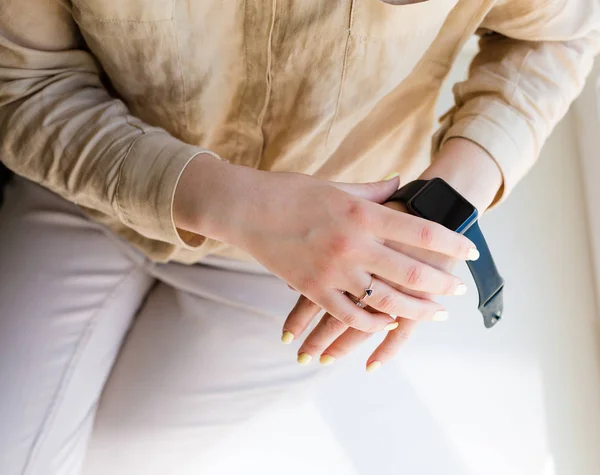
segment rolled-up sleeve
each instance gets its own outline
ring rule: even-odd
[[[207,150],[182,142],[162,129],[150,126],[133,116],[122,101],[110,95],[101,80],[101,71],[95,59],[84,47],[77,27],[68,8],[57,2],[42,0],[13,1],[0,0],[0,160],[16,173],[49,188],[72,202],[114,217],[144,236],[177,245],[189,247],[181,238],[174,225],[172,214],[174,192],[182,171],[195,156],[205,153],[218,157]]]
[[[442,127],[434,140],[434,149],[452,137],[463,137],[476,143],[488,152],[497,163],[503,174],[503,188],[498,197],[498,201],[505,197],[533,165],[540,153],[541,148],[555,126],[566,113],[571,103],[579,94],[592,67],[594,58],[600,47],[600,3],[596,0],[507,0],[500,2],[489,12],[481,26],[480,50],[471,64],[468,79],[454,86],[455,108],[442,120]]]

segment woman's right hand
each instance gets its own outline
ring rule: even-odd
[[[383,330],[395,321],[389,314],[388,303],[406,302],[406,312],[419,314],[419,320],[426,315],[433,316],[440,308],[439,304],[404,294],[385,281],[413,290],[433,295],[455,295],[463,292],[464,284],[455,276],[423,263],[383,244],[387,241],[440,253],[459,260],[466,260],[475,247],[470,240],[435,223],[381,206],[398,187],[398,178],[371,184],[344,184],[325,181],[310,176],[292,173],[266,172],[219,162],[194,159],[186,168],[179,182],[174,203],[175,224],[180,228],[234,245],[249,253],[260,263],[314,303],[348,326],[367,332]],[[382,313],[370,313],[356,305],[344,292],[361,298],[374,276],[374,291],[385,293],[369,300],[381,303],[374,309]]]

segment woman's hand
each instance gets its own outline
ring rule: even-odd
[[[464,285],[457,277],[416,260],[404,252],[385,245],[386,241],[442,254],[455,259],[466,260],[475,253],[475,247],[468,239],[437,224],[380,206],[398,187],[398,178],[381,183],[353,185],[337,184],[298,174],[266,172],[227,164],[212,164],[211,180],[205,178],[210,167],[190,163],[182,176],[175,199],[175,219],[178,227],[232,244],[248,252],[263,265],[336,319],[349,327],[368,332],[381,331],[396,321],[389,315],[391,307],[401,306],[403,314],[433,319],[441,306],[424,299],[414,299],[405,289],[435,295],[452,295],[464,292]],[[371,281],[372,274],[377,276],[374,282],[373,313],[357,306],[344,292],[360,298]]]
[[[480,214],[488,208],[496,196],[502,185],[502,177],[498,166],[487,152],[471,141],[459,138],[453,138],[446,143],[431,166],[425,171],[421,178],[426,179],[442,177],[478,208]],[[368,337],[369,333],[349,329],[329,314],[325,314],[319,323],[303,343],[298,352],[298,362],[307,364],[314,356],[321,355],[322,364],[329,364],[348,353]],[[367,360],[367,370],[373,370],[393,357],[414,330],[419,319],[402,311],[402,306],[398,305],[389,313],[402,316],[397,319],[398,327],[389,332],[383,342]],[[285,323],[282,339],[285,343],[289,343],[305,329],[321,309],[305,296],[301,296]],[[386,245],[410,257],[443,271],[449,272],[455,265],[455,259],[442,254],[387,241]],[[390,283],[405,295],[409,295],[433,304],[433,295]],[[400,211],[407,211],[400,203],[391,203],[386,205]],[[446,312],[436,314],[434,320],[443,321],[447,316]],[[371,304],[372,296],[365,299],[365,303]]]
[[[329,314],[325,314],[314,329],[306,338],[298,350],[298,361],[302,364],[306,364],[314,357],[320,357],[321,364],[327,365],[348,354],[352,351],[361,343],[370,338],[374,334],[347,327]],[[393,358],[414,331],[420,319],[412,317],[405,318],[401,312],[393,311],[391,316],[400,315],[396,320],[398,326],[389,331],[382,342],[370,356],[367,360],[366,367],[368,371],[373,371]],[[438,253],[417,249],[388,242],[387,245],[416,259],[449,273],[458,261]],[[303,309],[305,326],[296,329],[298,336],[302,333],[310,321],[321,311],[305,297],[301,296],[296,306],[289,316],[284,325],[284,342],[290,342],[291,338],[287,334],[287,328],[294,328],[297,309]],[[444,309],[433,301],[433,295],[398,287],[401,292],[411,296],[416,300],[423,300],[433,305],[438,305],[440,309],[433,321],[445,321],[449,315]],[[397,209],[403,209],[402,205],[395,203],[387,205]],[[365,304],[369,305],[371,297],[366,297]],[[371,312],[371,306],[366,308]]]

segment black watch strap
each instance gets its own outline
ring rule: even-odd
[[[479,303],[478,307],[483,317],[485,327],[490,328],[495,325],[502,316],[503,306],[503,293],[504,281],[498,271],[482,232],[476,221],[464,234],[474,243],[480,254],[478,261],[466,261],[477,287],[479,295]],[[387,201],[398,201],[406,204],[427,184],[429,180],[416,180],[407,184],[395,192]]]
[[[504,281],[497,269],[491,253],[486,241],[477,221],[463,234],[474,243],[480,253],[479,259],[475,261],[466,261],[475,282],[479,293],[479,303],[478,307],[483,317],[485,327],[490,328],[495,325],[502,316],[503,306],[503,295]]]

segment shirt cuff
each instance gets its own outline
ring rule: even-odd
[[[118,216],[122,222],[146,237],[176,245],[191,250],[196,249],[205,242],[206,237],[176,229],[173,217],[173,204],[175,191],[180,178],[186,166],[197,156],[204,153],[220,159],[218,155],[203,148],[187,144],[163,132],[143,134],[136,139],[130,148],[121,169],[116,189],[116,205]]]
[[[455,108],[441,118],[441,127],[433,137],[432,150],[434,156],[448,139],[459,137],[467,139],[482,147],[495,161],[501,170],[503,178],[503,185],[492,206],[502,202],[510,193],[514,187],[526,174],[535,162],[541,148],[532,129],[531,123],[509,106],[497,100],[486,98],[479,98],[471,101],[459,108]]]

